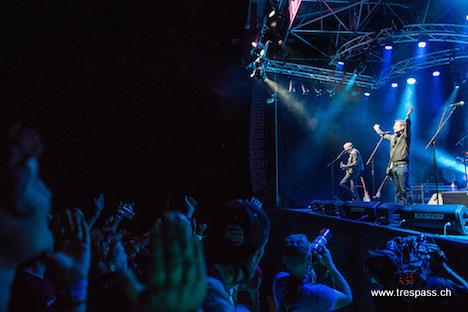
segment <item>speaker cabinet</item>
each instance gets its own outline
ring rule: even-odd
[[[439,196],[439,204],[460,204],[464,205],[468,207],[468,192],[466,191],[454,191],[450,192],[440,192],[438,198]],[[437,193],[434,193],[431,197],[428,202],[429,205],[437,205]]]
[[[328,215],[336,216],[340,215],[340,211],[342,210],[342,207],[346,205],[346,203],[342,201],[324,200],[315,200],[310,203],[309,207],[314,211],[320,213]]]
[[[400,216],[400,220],[402,227],[415,229],[434,232],[439,234],[444,233],[444,228],[447,233],[468,235],[468,209],[465,205],[455,204],[434,205],[414,204],[405,207],[396,211]]]
[[[376,218],[376,209],[380,204],[380,202],[372,202],[352,201],[348,201],[347,204],[341,207],[341,216],[348,219],[367,221],[374,221]]]

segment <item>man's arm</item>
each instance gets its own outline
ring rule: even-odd
[[[319,249],[321,250],[317,251],[320,263],[326,267],[330,273],[331,277],[334,287],[336,298],[333,308],[333,310],[339,309],[351,303],[353,299],[351,289],[345,278],[341,274],[336,267],[333,261],[331,254],[327,248],[323,246]]]
[[[404,130],[407,137],[408,142],[410,141],[411,135],[411,120],[410,116],[414,110],[414,108],[412,107],[410,107],[405,117],[406,125],[405,130]]]
[[[347,163],[343,168],[349,168],[353,167],[357,165],[357,154],[355,150],[353,150],[352,152],[351,150],[350,156]]]
[[[380,128],[380,124],[374,124],[373,128],[377,134],[384,138],[384,139],[389,140],[391,139],[391,135],[382,131]]]

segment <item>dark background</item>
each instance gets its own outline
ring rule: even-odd
[[[41,167],[44,177],[53,190],[57,207],[89,203],[89,198],[98,192],[105,192],[110,206],[120,200],[136,201],[136,212],[150,216],[166,202],[189,193],[203,203],[215,202],[236,196],[250,196],[248,164],[248,145],[250,86],[247,73],[242,70],[242,37],[248,1],[217,1],[151,1],[135,4],[111,1],[72,1],[65,4],[59,1],[46,1],[36,7],[23,4],[2,4],[0,28],[3,54],[1,68],[1,102],[2,110],[20,112],[23,118],[31,119],[40,130],[46,145]]]

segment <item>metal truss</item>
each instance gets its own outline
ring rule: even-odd
[[[317,67],[292,63],[276,61],[269,59],[264,60],[265,69],[267,73],[275,73],[290,76],[303,78],[338,84],[339,83],[353,82],[353,85],[365,88],[371,88],[375,85],[375,81],[374,77],[366,75],[357,75],[340,71]]]
[[[359,87],[376,89],[397,78],[410,72],[432,67],[446,65],[455,62],[464,62],[468,60],[468,26],[462,22],[458,24],[435,23],[441,17],[431,11],[431,0],[348,0],[289,0],[290,21],[284,39],[284,45],[291,45],[285,62],[274,60],[274,55],[262,57],[262,72],[275,73],[336,84],[350,82]],[[405,44],[415,43],[422,39],[434,43],[443,43],[439,45],[432,45],[434,49],[418,57],[408,56],[409,53],[394,54],[393,59],[395,63],[378,75],[366,75],[365,72],[380,72],[380,66],[372,68],[366,65],[381,62],[381,46],[391,43],[394,48],[406,49]],[[359,75],[336,70],[338,60],[349,61],[344,64]],[[443,14],[454,15],[453,8],[447,8]],[[296,61],[308,64],[296,64]]]
[[[389,43],[393,45],[416,42],[423,38],[430,42],[437,42],[454,43],[460,45],[468,45],[468,26],[463,25],[443,24],[412,24],[404,27],[401,31],[395,33],[391,28],[383,29],[377,32],[367,33],[359,36],[343,44],[338,50],[336,54],[331,60],[330,64],[335,64],[339,60],[344,60],[349,59],[366,52],[377,46]]]
[[[302,0],[290,0],[290,11],[294,9],[296,14],[290,14],[291,21],[287,30],[284,42],[287,43],[292,40],[300,43],[312,49],[325,60],[329,60],[335,53],[330,54],[330,44],[323,45],[318,42],[317,38],[327,36],[331,39],[325,42],[335,41],[335,51],[337,51],[343,42],[347,42],[357,36],[365,36],[372,33],[368,26],[372,21],[377,12],[384,9],[396,20],[399,20],[401,25],[409,24],[410,21],[406,19],[407,12],[413,7],[415,1],[395,1],[381,0],[377,1],[365,0],[348,1]],[[390,19],[387,27],[392,26]]]
[[[429,53],[420,57],[415,57],[398,62],[383,72],[377,80],[372,76],[360,74],[356,75],[335,70],[324,68],[293,63],[283,62],[267,59],[263,60],[266,73],[275,73],[290,76],[308,79],[337,84],[340,83],[352,82],[355,86],[366,88],[376,89],[395,79],[408,73],[423,69],[450,64],[457,61],[468,61],[468,51],[463,49],[448,49],[446,50]]]
[[[449,49],[430,53],[417,57],[406,59],[393,65],[383,72],[379,78],[374,84],[373,88],[379,88],[392,80],[408,73],[423,69],[445,65],[453,63],[456,61],[464,61],[468,60],[468,51],[459,48],[457,49]]]

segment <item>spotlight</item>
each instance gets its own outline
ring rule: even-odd
[[[291,93],[295,93],[296,91],[295,84],[293,80],[290,80],[289,83],[288,92]]]
[[[275,12],[277,11],[273,10],[269,13],[268,17],[271,18],[277,13]]]
[[[440,75],[440,71],[436,71],[438,70],[434,71],[433,71],[432,75],[435,77],[441,76]]]
[[[254,41],[251,42],[252,47],[256,48],[258,45],[258,43]]]
[[[392,89],[393,88],[397,88],[398,87],[398,83],[394,82],[392,83],[391,84]]]
[[[416,83],[416,79],[412,77],[411,77],[407,79],[407,83],[410,85],[414,85]]]
[[[304,83],[302,83],[301,86],[302,91],[302,95],[305,96],[309,95],[310,91]]]
[[[364,96],[369,97],[371,94],[369,92],[365,92],[364,95]]]
[[[385,46],[385,50],[389,51],[393,49],[392,45],[388,44],[386,45]]]
[[[421,39],[420,41],[419,39],[418,46],[420,48],[425,48],[427,46],[427,42],[425,40]]]
[[[337,64],[341,66],[345,65],[344,64],[344,62],[342,61],[338,61]]]
[[[460,87],[457,83],[455,86],[456,89],[459,89]]]
[[[283,43],[283,40],[280,39],[278,42],[278,44],[280,47]]]
[[[468,13],[466,16],[466,21],[468,21]]]

